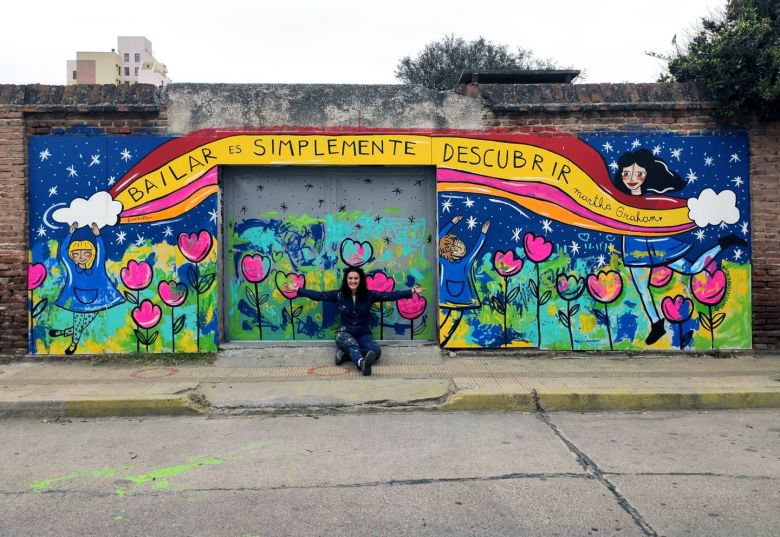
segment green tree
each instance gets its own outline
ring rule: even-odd
[[[428,43],[414,59],[407,55],[399,61],[395,73],[396,78],[407,84],[419,84],[435,90],[449,90],[453,88],[462,71],[510,70],[533,69],[555,69],[556,65],[552,60],[535,58],[530,51],[519,47],[514,53],[505,45],[493,43],[481,37],[470,42],[454,35],[447,35],[439,41]]]
[[[687,46],[666,58],[669,74],[661,79],[683,82],[695,82],[710,91],[718,106],[716,113],[721,117],[728,118],[743,114],[756,114],[765,119],[780,117],[780,2],[776,0],[729,0],[723,13],[713,18],[702,18],[700,27],[695,31]]]

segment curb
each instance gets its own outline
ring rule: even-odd
[[[614,411],[631,410],[695,410],[699,409],[716,410],[729,410],[763,408],[780,408],[780,391],[701,392],[584,392],[579,393],[567,392],[543,392],[538,392],[539,407],[545,411],[585,411],[608,410]]]
[[[199,413],[192,405],[192,401],[187,397],[151,397],[147,398],[111,399],[45,400],[9,401],[0,402],[0,418],[44,418],[49,419],[91,417],[128,417],[161,416],[198,415]]]

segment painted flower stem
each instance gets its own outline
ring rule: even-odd
[[[613,343],[611,333],[610,322],[608,310],[608,304],[606,303],[604,304],[605,308],[605,313],[607,329],[610,347],[610,350],[614,350],[613,345]]]
[[[296,337],[295,330],[293,312],[293,299],[291,298],[289,299],[290,307],[290,321],[292,333],[292,338],[294,341]]]
[[[259,295],[258,282],[254,282],[255,300],[255,304],[257,316],[259,335],[260,340],[264,339],[263,338],[262,329],[262,319],[261,308],[259,302]]]
[[[140,290],[136,290],[136,305],[140,305]],[[137,353],[140,353],[140,341],[137,337],[136,339],[137,347]]]
[[[684,323],[676,323],[678,328],[679,346],[679,347],[682,351],[683,348],[683,339],[682,324]]]
[[[30,352],[34,351],[33,347],[34,319],[32,315],[35,306],[34,295],[34,290],[30,290],[29,296],[30,304],[28,308],[29,315],[28,313],[29,320],[28,324],[29,328],[28,335],[28,344]]]
[[[200,276],[199,263],[197,262],[195,263],[196,301],[196,346],[198,353],[200,350],[199,342],[200,340],[200,297],[201,293],[200,284]]]
[[[380,340],[383,340],[384,318],[384,301],[380,301],[379,303],[380,311]]]
[[[711,349],[714,350],[714,335],[713,316],[712,305],[708,305],[709,319],[711,338]]]
[[[541,335],[540,312],[541,287],[540,268],[538,263],[536,263],[537,283],[537,291],[536,295],[537,303],[537,320],[538,342],[537,347],[541,350],[541,342],[542,340]]]
[[[149,351],[149,343],[148,345],[149,337],[149,330],[148,327],[145,331],[146,339],[145,338],[146,344],[145,342],[146,353],[150,352]]]
[[[574,350],[573,337],[573,335],[571,325],[572,321],[571,310],[571,302],[570,300],[566,300],[567,308],[568,330],[570,338],[570,342],[571,350]]]
[[[171,322],[172,344],[172,353],[175,353],[175,313],[175,308],[171,306]]]
[[[414,338],[414,321],[412,318],[410,321],[410,329],[411,335],[410,340],[413,340]]]
[[[507,319],[508,299],[508,278],[504,276],[504,306],[503,319],[504,341],[504,346],[507,347],[508,345]]]

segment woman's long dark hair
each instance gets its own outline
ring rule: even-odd
[[[348,274],[354,272],[359,275],[359,284],[356,293],[356,298],[358,301],[362,301],[366,300],[368,292],[365,273],[361,268],[355,267],[349,267],[343,271],[341,291],[343,297],[351,297],[352,292],[347,283]]]
[[[662,194],[681,190],[685,185],[685,181],[675,172],[671,171],[663,160],[652,154],[649,150],[643,148],[633,152],[626,152],[619,158],[617,163],[618,167],[613,177],[613,182],[620,191],[630,196],[631,192],[622,180],[622,172],[624,168],[637,164],[645,169],[647,173],[646,178],[640,188],[643,195],[649,192]]]

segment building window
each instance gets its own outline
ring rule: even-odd
[[[134,70],[134,74],[137,78],[139,71],[139,67],[135,67]]]
[[[124,67],[124,74],[125,76],[129,76],[129,67]]]
[[[121,68],[118,64],[116,67],[117,71],[117,75],[120,76],[121,76]]]
[[[124,62],[129,62],[129,53],[125,52],[123,56]]]
[[[72,80],[76,80],[77,78],[77,71],[75,70],[73,71],[72,72]]]
[[[137,63],[141,61],[140,57],[140,53],[135,53],[134,56],[134,61]]]

